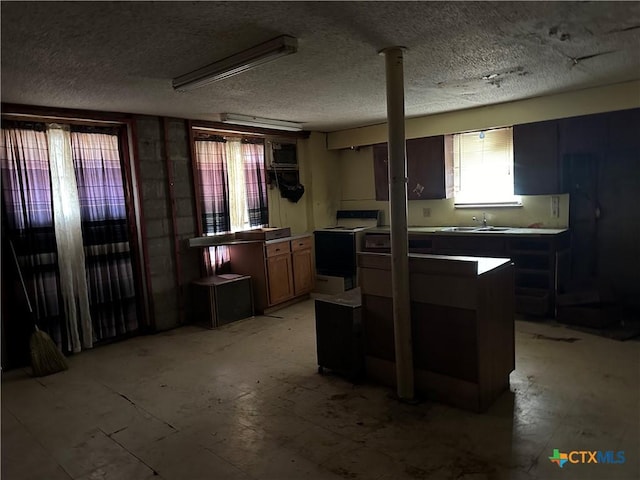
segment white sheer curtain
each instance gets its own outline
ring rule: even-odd
[[[246,229],[249,223],[247,201],[245,173],[242,155],[241,143],[240,139],[229,139],[226,144],[227,150],[227,161],[229,188],[230,217],[231,231],[237,231]]]
[[[72,155],[70,133],[68,129],[56,124],[49,124],[47,128],[48,148],[49,148],[54,226],[56,238],[60,276],[61,291],[64,303],[67,326],[69,334],[68,348],[77,353],[83,348],[91,348],[93,344],[93,332],[88,299],[88,292],[85,269],[85,262],[81,226],[80,207]]]

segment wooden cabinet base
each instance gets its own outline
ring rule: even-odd
[[[313,271],[312,238],[309,234],[268,241],[253,241],[235,242],[229,245],[229,250],[231,270],[235,273],[251,276],[253,280],[253,291],[255,310],[257,314],[269,313],[301,300],[309,298],[309,294],[313,287]]]
[[[311,295],[308,294],[295,297],[289,300],[278,304],[271,307],[265,308],[262,313],[265,315],[275,312],[281,309],[295,304],[309,299]]]
[[[513,265],[506,259],[475,257],[456,257],[410,254],[409,264],[413,369],[415,389],[419,396],[433,399],[478,412],[486,410],[497,397],[509,388],[509,374],[515,367],[514,332],[514,284]],[[396,386],[393,304],[391,285],[391,257],[385,254],[359,253],[357,262],[361,269],[362,315],[367,377],[392,387]]]
[[[493,401],[504,392],[509,390],[508,376],[504,378],[502,383],[493,386],[492,391],[484,392],[477,383],[471,382],[425,370],[415,369],[414,374],[414,384],[416,392],[423,398],[455,406],[467,410],[478,412],[486,411]],[[365,368],[367,377],[376,382],[391,388],[396,388],[396,367],[394,362],[370,356],[365,356]]]

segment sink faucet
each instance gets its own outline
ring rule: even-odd
[[[487,227],[487,221],[486,214],[487,213],[483,212],[482,226],[485,227]],[[473,216],[473,221],[475,221],[477,222],[478,220],[476,216]]]

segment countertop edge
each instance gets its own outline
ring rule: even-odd
[[[188,247],[193,248],[202,248],[218,246],[223,246],[243,244],[248,244],[263,243],[267,245],[281,242],[294,240],[301,238],[312,236],[312,233],[303,233],[280,238],[267,240],[259,239],[254,239],[250,240],[246,239],[219,239],[214,236],[204,237],[195,237],[187,240]]]
[[[539,228],[513,227],[502,227],[509,229],[502,231],[447,231],[442,229],[451,227],[416,227],[414,228],[408,227],[408,234],[421,235],[465,236],[534,236],[543,237],[553,235],[558,235],[568,231],[568,228],[547,229]],[[386,234],[390,233],[390,227],[377,227],[366,231],[367,234],[373,233]]]

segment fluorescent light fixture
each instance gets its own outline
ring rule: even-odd
[[[283,35],[261,44],[225,58],[209,65],[173,79],[173,88],[177,90],[189,90],[201,87],[210,83],[227,78],[297,51],[297,39],[288,35]]]
[[[252,116],[229,113],[221,113],[220,118],[221,122],[231,124],[273,129],[291,131],[302,131],[302,125],[297,123],[279,120],[265,118],[261,118]]]

